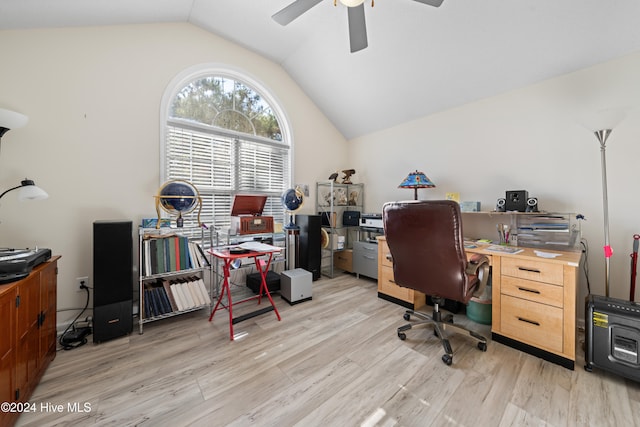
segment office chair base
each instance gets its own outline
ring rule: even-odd
[[[447,365],[451,365],[453,358],[453,351],[448,339],[445,337],[444,332],[448,329],[453,329],[459,333],[470,336],[478,341],[477,348],[481,351],[487,351],[487,340],[484,336],[453,323],[453,315],[449,314],[443,317],[441,312],[436,309],[432,315],[411,310],[407,310],[403,317],[406,322],[410,320],[412,315],[422,319],[414,323],[405,324],[397,329],[397,334],[400,339],[404,341],[406,337],[405,331],[412,329],[415,326],[426,324],[433,325],[435,334],[441,341],[445,353],[442,357],[443,362]]]

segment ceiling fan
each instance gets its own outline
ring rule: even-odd
[[[363,49],[368,46],[364,10],[364,0],[340,0],[348,9],[348,20],[350,44],[350,49],[352,53]],[[296,0],[273,15],[271,18],[283,26],[288,24],[322,1],[323,0]],[[413,0],[415,1],[435,7],[439,7],[444,0]],[[336,5],[337,0],[334,0],[334,5]],[[372,0],[372,6],[375,1]]]

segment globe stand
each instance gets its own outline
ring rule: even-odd
[[[297,186],[296,188],[288,189],[283,192],[281,196],[281,201],[282,205],[289,214],[289,223],[282,228],[287,232],[286,250],[287,252],[287,269],[294,269],[298,261],[299,241],[300,228],[294,221],[294,212],[298,211],[302,206],[304,199],[304,195]]]
[[[299,240],[300,228],[299,227],[295,228],[284,228],[287,232],[286,250],[287,258],[287,270],[290,270],[296,268],[298,262],[299,256]]]
[[[283,227],[287,234],[286,246],[287,262],[287,269],[292,269],[296,267],[298,261],[299,241],[300,228],[294,221],[294,215],[290,213],[289,216],[290,219],[288,224]]]
[[[290,218],[289,224],[285,225],[283,228],[283,229],[288,230],[300,230],[300,228],[294,221],[294,216],[293,214],[289,214],[289,218]]]

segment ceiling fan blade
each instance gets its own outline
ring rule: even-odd
[[[443,0],[414,0],[414,1],[425,4],[435,7],[439,7],[443,2]]]
[[[313,7],[323,0],[297,0],[290,4],[273,15],[272,17],[275,21],[284,26],[288,24]]]
[[[348,20],[349,30],[350,46],[351,54],[365,48],[368,46],[364,10],[364,3],[354,7],[348,7]]]

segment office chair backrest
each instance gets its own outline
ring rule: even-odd
[[[473,296],[469,286],[470,282],[466,272],[467,260],[464,248],[460,209],[457,202],[444,200],[434,201],[410,201],[386,203],[383,208],[383,219],[386,239],[393,261],[395,282],[400,286],[417,290],[427,295],[449,299],[466,303]]]

